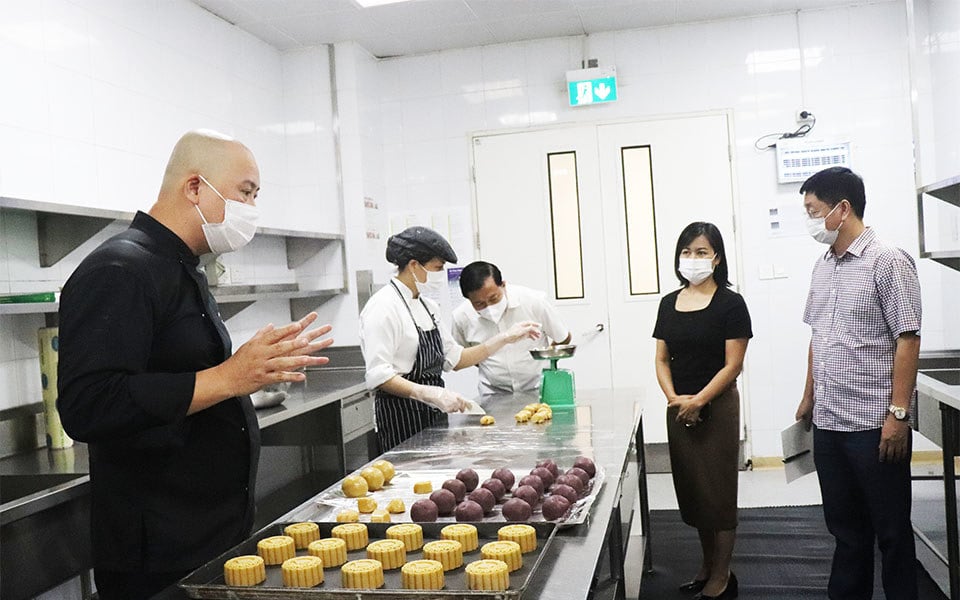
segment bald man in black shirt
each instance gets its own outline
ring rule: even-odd
[[[317,318],[316,313],[278,329],[267,325],[233,354],[229,336],[199,265],[199,255],[236,250],[254,236],[259,173],[253,154],[245,145],[212,131],[193,131],[183,136],[173,150],[157,201],[148,213],[138,212],[129,229],[105,242],[82,262],[63,287],[60,307],[59,410],[68,435],[90,445],[92,535],[96,584],[101,600],[147,598],[247,537],[253,522],[253,503],[259,447],[258,422],[248,395],[269,383],[303,381],[302,367],[327,363],[327,359],[310,355],[332,343],[332,339],[318,341],[331,327],[307,329]]]

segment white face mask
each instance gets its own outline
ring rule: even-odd
[[[241,248],[251,241],[256,233],[257,223],[259,219],[259,210],[255,205],[247,204],[239,201],[227,199],[201,175],[197,174],[199,178],[225,202],[224,219],[222,223],[208,223],[198,205],[194,205],[203,220],[202,230],[212,253],[219,254],[235,251]]]
[[[714,268],[712,258],[681,258],[679,260],[679,270],[681,275],[693,285],[698,285],[712,275]]]
[[[506,293],[504,292],[501,297],[500,301],[494,304],[491,304],[477,312],[479,315],[497,324],[503,316],[507,307],[507,302]]]
[[[435,293],[442,290],[447,281],[445,270],[435,271],[430,271],[421,265],[418,266],[426,272],[425,279],[422,283],[414,272],[414,278],[419,293]]]
[[[831,231],[826,228],[825,221],[840,204],[838,203],[834,208],[823,217],[812,218],[808,216],[807,223],[807,229],[811,236],[818,242],[829,245],[833,245],[836,241],[839,234],[839,230],[843,223],[842,221],[836,230]]]

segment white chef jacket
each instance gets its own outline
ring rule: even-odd
[[[541,381],[541,371],[547,363],[531,358],[529,349],[548,346],[550,342],[563,341],[570,332],[563,323],[555,307],[548,301],[543,293],[519,285],[505,284],[507,307],[500,321],[496,323],[478,314],[469,301],[465,301],[454,310],[452,331],[454,339],[461,345],[467,347],[477,345],[521,322],[532,321],[542,324],[543,332],[550,338],[535,340],[525,339],[513,344],[509,344],[490,357],[478,364],[480,393],[526,391],[538,389]]]
[[[416,327],[410,315],[411,311],[418,327],[426,331],[434,329],[433,321],[421,302],[421,297],[438,323],[444,350],[444,370],[449,371],[459,363],[463,347],[455,341],[448,329],[441,323],[438,304],[432,300],[423,296],[414,300],[412,291],[398,279],[394,278],[389,283],[372,295],[360,315],[359,339],[366,366],[365,380],[368,389],[373,390],[396,375],[405,375],[412,370],[416,357],[419,340]],[[394,285],[399,289],[403,299],[395,292]],[[409,313],[404,303],[411,309]]]

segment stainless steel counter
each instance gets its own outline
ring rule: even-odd
[[[86,444],[78,443],[71,448],[59,450],[41,449],[0,459],[0,524],[3,528],[4,551],[0,556],[0,595],[13,598],[30,596],[90,568],[89,527],[89,461]],[[340,405],[366,393],[362,369],[341,368],[310,371],[306,382],[291,386],[288,397],[281,405],[256,412],[265,442],[273,438],[284,438],[291,427],[308,415],[322,414],[322,421],[340,432]],[[69,538],[77,546],[66,550],[60,560],[50,561],[48,556],[39,556],[35,562],[19,550],[18,539],[25,547],[36,546],[36,535],[43,529],[57,530],[58,537]],[[287,509],[317,488],[284,503],[274,515]],[[57,570],[40,572],[40,565],[58,562]],[[323,433],[311,424],[304,436],[319,436]],[[260,456],[269,458],[266,449]],[[294,446],[298,441],[284,442]]]
[[[933,555],[940,559],[945,559],[949,584],[949,597],[953,600],[960,600],[960,526],[958,522],[956,478],[954,458],[960,454],[960,351],[944,351],[921,353],[917,383],[918,396],[917,407],[917,426],[919,431],[941,447],[943,459],[944,507],[944,520],[946,531],[946,556],[929,541],[929,536],[921,536]]]
[[[578,391],[577,405],[570,408],[555,407],[552,422],[546,425],[515,425],[512,415],[525,404],[538,401],[535,395],[499,395],[480,398],[480,404],[497,419],[492,427],[481,426],[477,415],[451,415],[449,428],[426,430],[384,455],[399,470],[449,470],[451,475],[466,467],[488,469],[503,466],[533,466],[538,459],[551,458],[562,464],[570,464],[577,455],[591,456],[605,470],[605,481],[584,523],[560,529],[528,586],[529,597],[548,599],[586,598],[606,593],[622,599],[623,530],[629,526],[635,492],[639,492],[645,533],[649,531],[645,478],[641,453],[637,457],[637,448],[642,449],[642,413],[638,402],[642,392],[638,390]],[[281,517],[278,522],[326,519],[330,509],[310,500]],[[603,556],[609,555],[612,584],[595,590],[595,576]],[[170,589],[162,598],[185,598],[183,591]],[[621,507],[629,514],[627,519],[622,518]],[[339,489],[339,481],[328,489]],[[643,563],[649,564],[649,553]]]

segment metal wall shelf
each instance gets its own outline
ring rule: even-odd
[[[919,257],[928,258],[955,270],[960,271],[960,249],[940,251],[928,251],[926,247],[923,210],[924,196],[929,196],[948,203],[960,208],[960,175],[922,187],[917,190],[917,199],[919,238]]]
[[[346,261],[343,234],[302,231],[258,226],[257,235],[283,238],[286,251],[286,267],[292,271],[298,268],[331,244],[339,245],[344,278],[342,287],[327,289],[300,289],[299,284],[233,285],[210,288],[221,309],[222,319],[227,320],[258,300],[267,299],[289,299],[291,319],[298,320],[330,298],[347,292]],[[35,212],[37,221],[38,259],[41,267],[51,267],[114,222],[129,223],[134,219],[135,213],[5,197],[0,196],[0,210]],[[60,305],[56,302],[0,304],[0,314],[50,314],[58,311]]]

